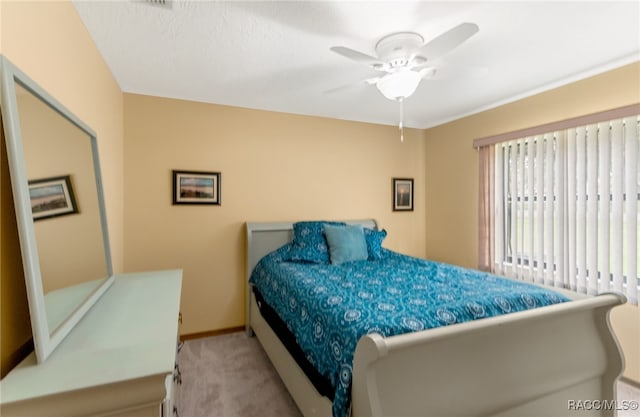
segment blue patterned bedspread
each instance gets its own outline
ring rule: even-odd
[[[288,244],[262,258],[252,273],[250,281],[261,293],[266,301],[285,322],[309,360],[323,376],[328,377],[335,390],[333,417],[344,417],[349,414],[352,365],[356,344],[363,335],[373,333],[389,336],[504,314],[567,301],[567,298],[553,291],[525,283],[506,279],[478,271],[411,257],[384,249],[384,259],[375,261],[360,261],[339,265],[286,262]]]

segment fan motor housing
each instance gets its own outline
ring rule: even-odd
[[[379,40],[375,48],[378,57],[388,63],[393,67],[408,65],[410,58],[424,45],[424,39],[420,34],[413,32],[397,32],[386,36]]]

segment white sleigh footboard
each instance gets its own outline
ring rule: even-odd
[[[507,315],[387,338],[376,334],[363,337],[357,345],[353,370],[352,403],[354,416],[537,416],[615,415],[613,410],[571,410],[572,401],[615,399],[615,381],[623,369],[623,357],[607,319],[611,308],[625,302],[624,297],[613,294],[604,295]]]
[[[451,417],[474,416],[523,416],[548,417],[596,415],[614,416],[615,382],[622,372],[624,364],[622,354],[608,320],[610,309],[625,302],[624,296],[610,294],[588,297],[558,290],[575,299],[569,302],[480,320],[386,338],[374,334],[362,337],[355,351],[352,386],[352,417],[382,416],[387,417],[414,416]],[[317,392],[258,311],[255,301],[247,285],[247,334],[254,331],[304,416],[331,416],[331,402]],[[291,240],[292,222],[275,223],[247,223],[247,278],[262,256]],[[572,404],[587,400],[610,400],[598,409],[572,409]],[[375,228],[375,220],[367,219],[352,222]]]

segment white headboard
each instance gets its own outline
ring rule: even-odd
[[[246,276],[247,282],[256,265],[262,257],[284,245],[292,240],[293,226],[294,222],[246,222],[247,240],[247,265]],[[348,224],[358,224],[368,228],[378,229],[377,222],[373,219],[364,219],[360,220],[343,220]],[[249,307],[251,292],[250,286],[247,284],[246,300],[247,312],[246,320],[248,324],[250,320]]]

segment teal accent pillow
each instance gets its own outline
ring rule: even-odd
[[[348,262],[364,260],[368,260],[368,255],[367,246],[364,234],[363,228],[358,225],[335,226],[324,224],[324,232],[328,245],[331,264],[337,265]]]
[[[382,243],[387,235],[386,230],[377,230],[366,228],[364,228],[364,233],[367,246],[368,256],[368,260],[379,260],[383,258],[384,250],[383,252]]]
[[[313,221],[301,221],[293,224],[293,237],[289,253],[288,261],[324,264],[329,264],[329,253],[325,237],[323,228],[325,224],[334,225],[344,225],[347,223],[341,222]]]

